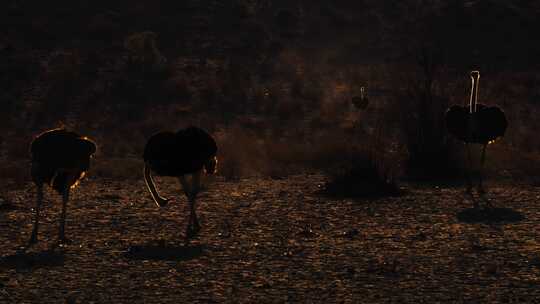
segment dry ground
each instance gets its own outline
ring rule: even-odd
[[[407,185],[408,193],[402,197],[356,200],[327,198],[317,194],[319,184],[325,180],[319,175],[298,175],[279,180],[252,178],[233,183],[215,180],[201,197],[199,211],[203,227],[200,236],[187,246],[183,243],[185,198],[180,196],[166,208],[158,209],[151,201],[142,181],[86,180],[76,190],[68,210],[67,233],[72,242],[69,246],[54,249],[61,198],[52,192],[47,193],[39,244],[24,254],[18,249],[29,238],[34,192],[30,184],[23,190],[9,193],[12,201],[3,204],[0,213],[0,303],[207,303],[211,302],[270,303],[294,302],[315,303],[341,302],[352,303],[408,302],[413,303],[461,302],[511,303],[540,301],[540,249],[539,236],[540,187],[492,182],[489,196],[497,207],[506,207],[490,218],[476,217],[469,208],[472,204],[460,187]],[[159,179],[162,191],[170,197],[180,192],[175,179]]]

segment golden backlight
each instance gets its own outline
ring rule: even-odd
[[[218,160],[217,156],[213,156],[215,157],[213,159],[215,163],[214,170],[214,174],[217,174],[218,170]],[[203,170],[206,175],[207,173],[206,167],[203,167]]]
[[[82,171],[79,176],[74,183],[70,188],[70,189],[74,189],[80,184],[81,180],[85,177],[86,173],[85,171]]]

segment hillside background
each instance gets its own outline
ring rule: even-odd
[[[251,174],[284,175],[303,169],[332,168],[359,155],[376,155],[378,166],[389,175],[404,177],[458,176],[463,166],[462,146],[447,136],[442,118],[448,105],[467,102],[470,83],[468,72],[473,69],[481,70],[480,102],[498,105],[506,111],[510,127],[504,140],[490,147],[490,168],[498,177],[536,176],[540,143],[535,136],[540,124],[536,118],[540,110],[540,43],[537,30],[540,26],[540,4],[533,1],[400,1],[397,5],[374,0],[356,1],[158,1],[56,1],[52,3],[10,0],[0,4],[0,131],[0,153],[4,176],[23,179],[28,177],[19,169],[27,164],[29,143],[34,136],[47,129],[64,125],[95,139],[99,146],[94,174],[111,177],[130,177],[139,174],[141,152],[148,136],[162,129],[174,130],[195,123],[211,131],[220,143],[221,174],[232,179]],[[354,109],[349,102],[362,86],[367,88],[371,106],[364,112]]]

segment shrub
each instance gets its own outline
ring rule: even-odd
[[[389,196],[400,195],[397,179],[401,174],[400,166],[401,160],[399,156],[403,154],[399,151],[395,151],[388,140],[381,136],[382,130],[382,126],[378,126],[376,132],[362,141],[348,147],[345,151],[347,153],[341,153],[342,157],[337,168],[328,170],[330,179],[324,186],[322,190],[324,194],[341,197]]]
[[[455,90],[451,87],[455,82],[450,82],[446,77],[455,79],[455,75],[449,74],[445,67],[441,50],[434,47],[422,46],[416,48],[412,55],[416,58],[413,65],[402,65],[397,68],[402,75],[393,98],[392,117],[397,118],[403,144],[407,149],[406,173],[409,177],[422,179],[443,178],[452,178],[462,175],[462,159],[460,153],[459,143],[451,139],[447,133],[445,121],[445,113],[449,106],[451,98],[458,100],[463,100],[461,96],[455,96]]]
[[[351,163],[351,167],[335,174],[331,178],[324,186],[323,193],[331,196],[344,197],[351,197],[390,196],[400,195],[400,191],[396,181],[392,176],[386,175],[378,166],[376,161],[365,155],[360,155]]]

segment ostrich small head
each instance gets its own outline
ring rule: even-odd
[[[218,161],[216,156],[215,156],[211,158],[210,158],[206,164],[204,166],[204,170],[206,174],[215,174],[217,171],[217,167]]]
[[[469,107],[470,107],[469,112],[472,113],[476,112],[477,108],[478,87],[479,83],[480,74],[479,71],[475,70],[470,72],[471,80],[471,94],[470,98]]]

